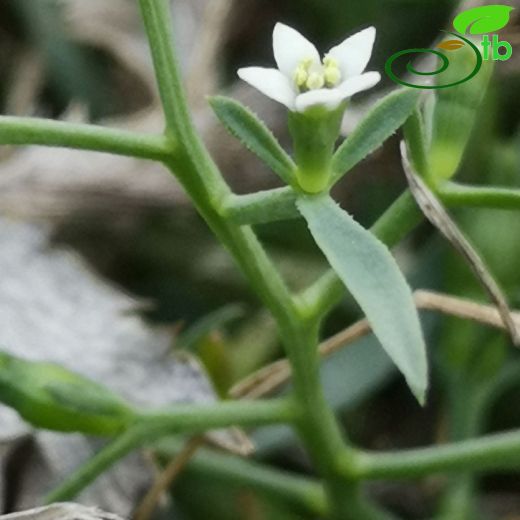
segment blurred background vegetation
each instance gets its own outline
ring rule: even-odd
[[[84,254],[98,272],[144,300],[148,320],[171,330],[173,346],[191,351],[201,357],[222,397],[234,382],[282,354],[274,325],[173,181],[171,193],[163,191],[170,181],[166,173],[139,162],[99,157],[94,163],[86,153],[0,149],[0,214],[50,224],[56,243],[69,244]],[[381,71],[387,58],[396,51],[412,47],[429,47],[451,20],[459,4],[453,0],[234,0],[173,1],[179,33],[179,46],[197,121],[217,161],[236,190],[244,193],[277,184],[264,167],[223,133],[205,107],[203,96],[220,90],[239,97],[262,115],[284,143],[288,143],[283,112],[236,82],[235,70],[242,65],[273,62],[270,39],[274,22],[281,20],[297,28],[324,49],[363,26],[376,25],[378,36],[371,69]],[[122,127],[160,130],[162,126],[147,51],[133,0],[4,0],[0,4],[0,113],[100,122]],[[363,339],[324,363],[323,378],[328,394],[356,442],[367,448],[410,447],[520,426],[520,369],[514,383],[503,387],[489,411],[478,400],[480,389],[497,384],[504,370],[520,362],[502,333],[458,320],[423,313],[433,365],[433,384],[428,406],[421,410],[372,338]],[[517,15],[502,36],[513,44],[513,59],[498,65],[458,176],[466,182],[520,187],[520,27]],[[377,483],[372,493],[402,518],[427,518],[441,510],[447,519],[520,518],[520,476],[514,472],[473,482],[463,478],[454,483],[437,477],[414,483]],[[252,490],[234,489],[188,471],[176,485],[172,504],[178,519],[294,519],[306,517],[279,504],[265,501]],[[485,301],[485,296],[466,265],[429,225],[424,224],[398,248],[397,255],[413,285]],[[516,212],[474,210],[454,211],[456,220],[481,252],[515,308],[520,308],[520,218]],[[352,172],[336,189],[337,200],[364,224],[370,225],[404,188],[396,137]],[[302,222],[292,221],[260,226],[259,233],[294,288],[302,287],[322,272],[324,264]],[[253,432],[260,460],[302,473],[312,472],[295,439],[285,429],[273,428]],[[359,319],[360,311],[347,298],[326,324],[325,338]],[[371,100],[361,95],[347,114],[346,129],[350,128]],[[375,96],[394,86],[386,79]]]

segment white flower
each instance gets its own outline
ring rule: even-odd
[[[273,34],[273,43],[274,55],[278,68],[249,67],[239,69],[238,73],[239,77],[269,97],[285,105],[292,111],[304,112],[308,108],[319,105],[331,110],[337,108],[341,102],[358,92],[371,88],[380,81],[380,74],[376,72],[364,72],[372,53],[376,32],[373,26],[355,34],[333,48],[321,59],[316,47],[297,31],[281,23],[276,23]]]

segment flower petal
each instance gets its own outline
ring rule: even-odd
[[[365,69],[369,61],[371,56],[376,34],[376,27],[370,27],[359,32],[348,38],[340,44],[332,48],[328,54],[337,60],[344,78],[349,78],[361,74]]]
[[[275,60],[280,71],[291,80],[296,69],[301,62],[306,59],[310,59],[315,63],[320,63],[320,56],[315,46],[296,30],[282,23],[277,23],[273,32],[273,48]]]
[[[331,110],[337,108],[346,96],[344,95],[342,91],[337,88],[333,89],[322,89],[312,90],[297,96],[295,104],[296,111],[300,112],[304,112],[309,108],[316,106],[321,106]]]
[[[294,103],[296,95],[288,78],[277,69],[258,67],[247,67],[238,70],[238,76],[265,95],[286,106],[292,111],[294,108]]]
[[[375,86],[381,79],[381,75],[377,72],[372,71],[350,78],[346,80],[337,87],[337,90],[340,90],[343,94],[345,98],[349,97],[357,93],[371,88]]]
[[[336,109],[342,101],[361,91],[366,90],[373,87],[380,81],[381,77],[378,72],[369,72],[346,80],[336,88],[332,89],[319,89],[309,91],[296,97],[295,107],[298,112],[304,112],[309,108],[317,105],[322,106],[330,110]]]

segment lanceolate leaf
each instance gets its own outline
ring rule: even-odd
[[[79,432],[100,435],[111,435],[125,429],[135,419],[135,414],[129,404],[108,389],[82,376],[55,364],[25,360],[0,351],[0,401],[15,409],[26,421],[37,427],[58,431]]]
[[[448,179],[457,173],[467,147],[467,144],[475,125],[481,104],[485,96],[493,73],[494,65],[492,60],[483,60],[481,68],[477,75],[471,80],[449,88],[442,88],[435,91],[436,101],[432,121],[432,139],[429,154],[429,163],[431,176],[435,180]],[[437,75],[435,79],[437,85],[448,85],[470,75],[476,66],[476,56],[474,50],[467,45],[455,52],[449,51],[450,65],[447,70]]]
[[[378,148],[393,134],[402,126],[413,111],[418,101],[420,94],[417,89],[407,89],[396,90],[378,102],[365,118],[342,144],[335,153],[332,166],[333,173],[332,178],[334,183],[362,160]]]
[[[288,184],[293,184],[296,167],[293,161],[280,145],[272,133],[256,115],[237,101],[221,96],[215,96],[210,99],[210,103],[216,115],[230,133],[237,138],[251,151],[261,159]]]
[[[420,403],[424,402],[427,385],[427,367],[426,350],[417,311],[413,299],[412,292],[389,250],[383,244],[345,212],[327,195],[299,197],[297,206],[305,219],[316,242],[333,268],[357,301],[370,323],[374,333],[383,347],[405,377],[412,391]]]

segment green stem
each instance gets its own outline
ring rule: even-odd
[[[489,414],[496,402],[512,389],[520,386],[520,360],[509,360],[502,370],[492,382],[489,390],[485,398],[483,414],[485,416]]]
[[[318,470],[324,478],[326,492],[329,498],[331,518],[339,520],[383,520],[389,517],[364,501],[358,484],[349,474],[344,472],[344,468],[354,468],[357,464],[357,450],[347,445],[329,405],[325,398],[319,375],[319,366],[320,360],[317,352],[318,334],[318,325],[311,320],[305,327],[293,327],[282,330],[282,337],[290,354],[290,359],[293,370],[292,382],[295,396],[302,407],[302,420],[296,423],[297,430]]]
[[[133,426],[126,432],[109,444],[86,464],[77,470],[66,482],[47,497],[47,503],[71,499],[91,483],[102,473],[127,454],[145,443],[176,433],[188,432],[193,433],[235,425],[245,426],[294,422],[297,418],[298,409],[290,399],[277,399],[279,400],[249,402],[245,401],[215,403],[211,405],[177,405],[169,411],[147,412],[138,416]]]
[[[365,453],[358,458],[357,479],[411,479],[436,473],[459,472],[482,472],[488,470],[519,469],[520,465],[520,431],[489,435],[475,439],[471,439],[440,446],[386,453]]]
[[[118,129],[112,129],[95,125],[79,124],[34,118],[3,116],[0,119],[0,145],[41,145],[55,147],[61,147],[102,152],[161,161],[171,154],[174,147],[173,141],[161,135],[140,134]]]
[[[447,182],[438,186],[437,193],[443,202],[450,206],[479,207],[502,209],[520,210],[520,189],[516,189],[482,186],[470,186],[451,182]]]
[[[309,514],[321,517],[326,516],[328,512],[328,506],[323,486],[311,479],[268,467],[251,460],[228,455],[202,448],[192,459],[186,469],[187,474],[194,474],[198,478],[202,477],[242,488],[246,487],[272,498],[286,502],[303,509]],[[166,439],[157,445],[157,452],[167,459],[173,457],[181,450],[184,445],[183,441],[176,439]]]
[[[142,413],[136,421],[146,424],[150,432],[156,432],[156,435],[186,432],[194,433],[207,431],[207,430],[235,425],[246,426],[256,426],[264,424],[284,423],[297,421],[300,410],[291,399],[284,398],[265,401],[227,401],[205,405],[176,405],[170,410],[148,412]]]
[[[297,196],[296,192],[290,187],[284,187],[251,194],[243,195],[231,195],[226,199],[220,210],[221,216],[239,225],[251,225],[298,218],[301,217],[295,205],[295,201]]]
[[[482,431],[483,421],[486,403],[490,390],[490,383],[486,381],[476,381],[466,373],[459,366],[454,370],[450,367],[444,366],[443,386],[446,393],[446,417],[448,426],[447,433],[450,441],[461,441],[477,437]],[[452,476],[446,483],[444,492],[440,502],[438,520],[470,520],[478,518],[475,511],[476,479],[473,473],[466,473],[461,475]]]
[[[443,496],[440,510],[433,519],[435,520],[477,520],[483,518],[478,514],[475,497],[477,490],[476,482],[472,475],[466,475],[452,478],[447,485],[447,493]]]
[[[165,163],[181,183],[190,196],[199,212],[219,239],[230,251],[257,293],[274,314],[288,321],[292,315],[294,306],[293,299],[287,287],[253,232],[248,226],[239,226],[221,217],[219,210],[231,194],[230,190],[213,162],[195,130],[190,118],[175,58],[173,53],[171,31],[169,20],[168,2],[164,0],[140,0],[141,9],[149,39],[164,109],[170,123],[169,130],[179,142],[179,152]]]
[[[104,448],[61,485],[46,496],[44,500],[44,504],[67,501],[73,498],[105,471],[118,461],[143,444],[147,438],[147,427],[142,425],[137,427],[130,429],[114,440]]]
[[[230,195],[230,191],[197,135],[190,118],[175,57],[172,51],[172,39],[168,5],[165,0],[139,0],[150,43],[169,131],[178,140],[180,152],[167,163],[189,194],[198,210],[219,239],[230,251],[253,287],[277,320],[282,339],[293,367],[295,396],[303,419],[297,422],[299,431],[312,456],[317,467],[326,478],[325,485],[331,502],[332,518],[339,520],[357,520],[377,518],[362,502],[355,483],[338,471],[338,460],[344,453],[351,454],[351,450],[344,444],[340,430],[332,411],[325,401],[319,379],[317,348],[317,323],[308,324],[303,319],[293,297],[250,227],[238,225],[222,217],[219,212]]]

